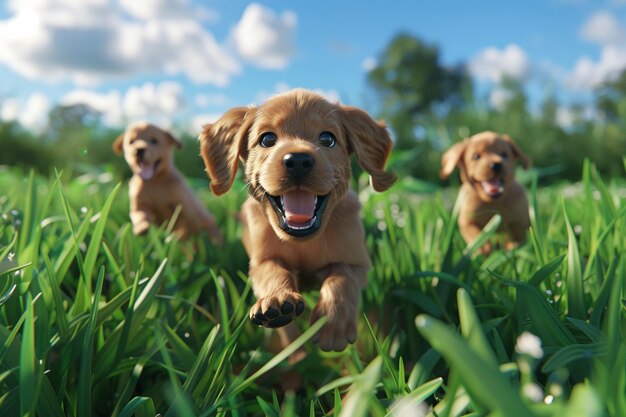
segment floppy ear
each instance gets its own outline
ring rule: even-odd
[[[442,179],[447,179],[454,170],[457,165],[462,163],[462,158],[466,148],[469,142],[469,139],[465,139],[462,141],[456,143],[452,146],[442,155],[440,177]]]
[[[125,134],[125,132],[122,132],[113,143],[112,148],[116,155],[120,156],[123,152],[123,142]]]
[[[396,174],[384,170],[384,166],[392,147],[392,141],[384,123],[375,121],[364,111],[355,107],[349,106],[342,106],[343,114],[343,118],[342,122],[349,145],[350,150],[355,154],[356,159],[360,166],[370,174],[370,182],[374,190],[381,192],[387,190],[396,180]]]
[[[174,144],[178,149],[181,149],[183,147],[183,143],[169,132],[165,131],[166,136],[170,142]]]
[[[206,167],[206,171],[211,180],[211,189],[217,195],[221,195],[230,189],[237,173],[239,158],[247,157],[247,141],[248,131],[253,122],[255,109],[244,107],[237,107],[228,111],[215,123],[205,125],[199,137],[202,157]]]
[[[528,169],[531,165],[531,160],[517,145],[510,137],[508,134],[504,134],[502,137],[508,142],[512,150],[514,157],[520,161],[524,169]]]

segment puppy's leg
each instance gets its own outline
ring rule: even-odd
[[[302,297],[298,291],[293,273],[284,267],[280,261],[270,259],[250,268],[249,274],[252,280],[254,292],[257,297],[257,301],[250,310],[250,318],[253,323],[266,327],[275,328],[285,326],[302,313],[305,307]]]
[[[509,240],[506,245],[506,250],[511,250],[525,243],[526,239],[526,232],[528,228],[528,225],[525,225],[518,222],[513,223],[509,224],[508,229]]]
[[[202,223],[205,230],[206,230],[214,244],[219,246],[223,246],[224,240],[218,228],[215,220],[212,216],[205,212],[204,212],[202,216]]]
[[[365,284],[367,277],[367,268],[350,266],[343,264],[337,264],[332,266],[329,274],[321,286],[319,300],[311,315],[311,324],[323,316],[328,316],[328,321],[313,339],[323,351],[341,351],[345,349],[348,343],[352,343],[356,340],[357,332],[358,309],[360,300],[360,292]]]
[[[459,227],[461,234],[468,245],[472,244],[479,234],[480,234],[483,229],[474,223],[459,223]],[[489,242],[487,242],[481,247],[480,252],[485,256],[489,255],[492,250],[492,244]]]
[[[191,220],[195,223],[199,222],[201,226],[208,234],[213,243],[221,247],[225,243],[220,232],[214,217],[196,197],[195,197],[190,189],[188,193],[187,204],[190,214],[190,216],[193,216]]]
[[[148,211],[142,210],[134,210],[130,212],[130,218],[133,225],[133,233],[136,235],[142,235],[146,233],[150,226],[154,221],[154,215]]]

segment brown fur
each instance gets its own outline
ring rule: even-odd
[[[486,131],[473,136],[453,145],[443,156],[440,176],[445,179],[459,166],[462,183],[458,198],[459,210],[458,225],[464,240],[469,244],[474,240],[494,214],[499,214],[503,219],[499,230],[504,232],[508,235],[507,250],[525,242],[527,230],[530,224],[527,199],[523,187],[514,180],[516,161],[520,161],[525,170],[530,166],[530,160],[508,136]],[[492,185],[492,194],[488,192],[489,185],[485,186],[481,184],[484,180],[501,181],[501,187],[498,192]],[[486,243],[482,249],[483,254],[488,254],[492,248],[490,243]]]
[[[123,154],[133,174],[129,182],[130,216],[133,226],[133,232],[137,235],[145,234],[151,224],[159,226],[171,219],[178,205],[182,207],[173,229],[174,234],[181,240],[205,230],[215,242],[219,243],[222,239],[213,217],[197,198],[173,163],[173,147],[182,148],[182,143],[167,132],[149,123],[141,122],[130,126],[113,142],[113,150],[119,155]]]
[[[357,316],[361,290],[366,284],[370,261],[365,244],[364,230],[359,216],[360,205],[355,193],[348,188],[351,176],[350,158],[353,153],[360,165],[369,172],[374,190],[384,191],[395,182],[395,175],[383,169],[393,144],[383,123],[376,122],[360,109],[331,103],[315,93],[300,88],[274,97],[258,107],[232,109],[214,124],[206,125],[200,137],[201,149],[213,191],[218,195],[226,192],[232,185],[240,160],[245,163],[245,177],[250,195],[242,208],[243,242],[250,259],[249,272],[257,300],[249,312],[252,321],[267,327],[281,327],[300,314],[291,307],[301,304],[300,284],[320,286],[320,297],[311,315],[311,323],[326,315],[329,320],[315,337],[321,349],[341,351],[357,337]],[[273,208],[269,196],[280,196],[295,190],[304,190],[326,200],[326,208],[321,215],[318,229],[305,236],[295,236],[281,227],[280,215]],[[314,162],[310,172],[301,178],[294,178],[284,159],[292,154],[305,155]],[[287,344],[298,334],[294,325],[287,325],[281,329],[282,344]],[[266,132],[275,133],[277,141],[270,147],[261,147],[260,140]],[[326,147],[320,139],[321,132],[331,132],[337,141],[334,147]],[[272,311],[280,315],[280,324],[261,323],[272,316]]]

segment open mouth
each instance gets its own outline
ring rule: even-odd
[[[491,198],[495,198],[499,197],[503,194],[504,190],[504,183],[503,179],[499,178],[493,178],[488,180],[480,181],[480,185],[481,185],[485,193],[491,197]]]
[[[293,190],[282,195],[276,196],[268,195],[270,203],[277,215],[279,220],[279,225],[283,231],[294,237],[304,237],[310,235],[318,230],[321,224],[321,219],[328,202],[329,194],[321,196],[302,190]]]
[[[139,170],[139,174],[141,178],[145,181],[149,180],[154,177],[154,176],[159,165],[161,161],[160,159],[153,163],[149,163],[145,161],[138,161]]]

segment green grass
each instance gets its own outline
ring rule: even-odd
[[[152,228],[146,237],[134,237],[128,221],[127,184],[116,184],[110,175],[96,172],[77,177],[59,172],[45,178],[2,167],[0,173],[0,416],[319,416],[601,416],[626,416],[626,257],[626,184],[605,182],[590,164],[586,164],[579,183],[544,187],[528,184],[532,223],[528,243],[512,252],[496,251],[486,258],[464,244],[455,225],[455,189],[437,189],[407,178],[382,195],[360,187],[368,245],[373,262],[368,288],[364,289],[358,342],[342,353],[322,353],[309,340],[316,329],[308,327],[306,314],[299,321],[304,335],[278,355],[267,350],[273,332],[251,325],[246,316],[253,299],[247,275],[247,258],[239,239],[240,227],[234,214],[246,196],[240,183],[220,199],[209,194],[205,179],[193,182],[203,200],[215,212],[227,241],[222,249],[214,247],[205,237],[180,243],[170,237],[164,228]],[[542,354],[537,356],[517,345],[519,337],[527,332],[540,338]],[[303,376],[303,389],[294,393],[281,390],[281,378],[293,372]],[[309,356],[294,366],[284,358],[303,345]],[[481,238],[494,238],[497,217]],[[309,312],[315,304],[316,292],[305,294]]]

